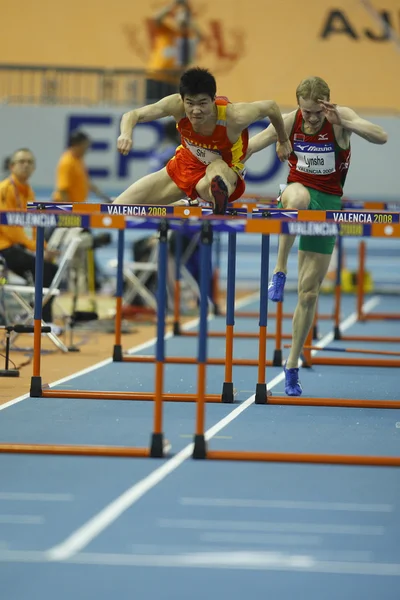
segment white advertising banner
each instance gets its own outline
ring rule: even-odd
[[[120,155],[116,148],[120,120],[123,110],[110,108],[32,107],[3,106],[0,111],[0,160],[10,155],[16,148],[27,147],[33,151],[37,160],[37,168],[31,182],[38,196],[49,196],[54,189],[56,165],[65,148],[69,133],[78,128],[89,134],[93,143],[86,157],[86,162],[91,177],[109,195],[115,196],[135,181],[149,172],[150,157],[162,140],[163,128],[160,121],[138,125],[134,132],[134,148],[127,157]],[[383,126],[389,134],[389,142],[383,146],[373,145],[353,135],[351,164],[345,187],[345,196],[359,200],[394,200],[399,198],[398,175],[395,167],[396,151],[400,137],[400,119],[393,117],[365,117]],[[287,166],[277,159],[274,146],[253,156],[247,164],[246,193],[273,196],[277,195],[280,184],[286,182]],[[250,127],[250,136],[261,130],[266,124],[259,122]]]

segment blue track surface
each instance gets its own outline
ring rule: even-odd
[[[400,580],[400,469],[390,468],[199,461],[190,459],[195,420],[195,404],[165,403],[164,433],[172,445],[172,455],[167,460],[0,455],[0,597],[5,600],[40,600],[80,598],[102,600],[113,598],[164,599],[242,598],[243,594],[302,600],[398,599]],[[400,413],[396,410],[262,406],[252,404],[258,370],[252,367],[238,367],[234,369],[235,405],[207,405],[207,425],[210,449],[222,449],[400,456]],[[4,442],[148,446],[154,410],[150,402],[56,399],[27,399],[0,411],[0,440]],[[400,400],[399,369],[318,366],[300,373],[306,396]],[[111,363],[69,380],[58,387],[66,389],[153,391],[154,366]],[[359,324],[349,317],[354,309],[354,297],[343,298],[344,334],[400,336],[399,321],[382,321]],[[167,365],[165,391],[196,392],[196,366]],[[399,344],[331,341],[332,322],[320,321],[320,344],[399,351]],[[167,340],[167,355],[196,355],[196,338],[179,337]],[[378,312],[399,312],[397,296],[367,298],[368,308]],[[234,340],[236,358],[257,358],[257,340]],[[224,377],[223,367],[208,367],[207,391],[219,394]],[[268,367],[267,374],[274,396],[284,393],[281,369]],[[209,356],[224,357],[224,339],[209,340]],[[257,331],[257,319],[236,319],[237,331]],[[332,298],[321,297],[320,312],[332,311]],[[225,321],[221,318],[210,321],[211,330],[223,330]],[[292,310],[296,299],[288,294],[284,310]],[[242,308],[256,311],[257,302]],[[140,353],[147,354],[154,350],[151,346]],[[285,331],[290,331],[290,320],[286,320]],[[267,355],[272,356],[272,341]]]

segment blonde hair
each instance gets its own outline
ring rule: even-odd
[[[296,90],[296,95],[298,103],[301,96],[305,100],[311,100],[316,103],[320,99],[327,98],[328,102],[330,98],[330,90],[328,85],[322,78],[318,77],[309,77],[302,80],[298,86]]]

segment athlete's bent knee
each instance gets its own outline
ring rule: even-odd
[[[299,210],[303,210],[307,209],[310,203],[310,196],[309,192],[306,187],[299,183],[293,183],[284,190],[282,197],[282,204],[285,209],[290,208]]]

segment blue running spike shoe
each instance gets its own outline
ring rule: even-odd
[[[289,396],[302,396],[302,388],[299,379],[299,368],[292,368],[286,369],[286,366],[284,364],[285,384],[285,393]]]
[[[286,280],[286,275],[282,272],[274,273],[268,287],[268,297],[271,301],[276,302],[282,302],[284,297],[284,288]]]
[[[215,176],[211,182],[211,192],[215,202],[214,209],[214,214],[219,215],[225,215],[229,198],[228,189],[223,179],[219,176]]]

